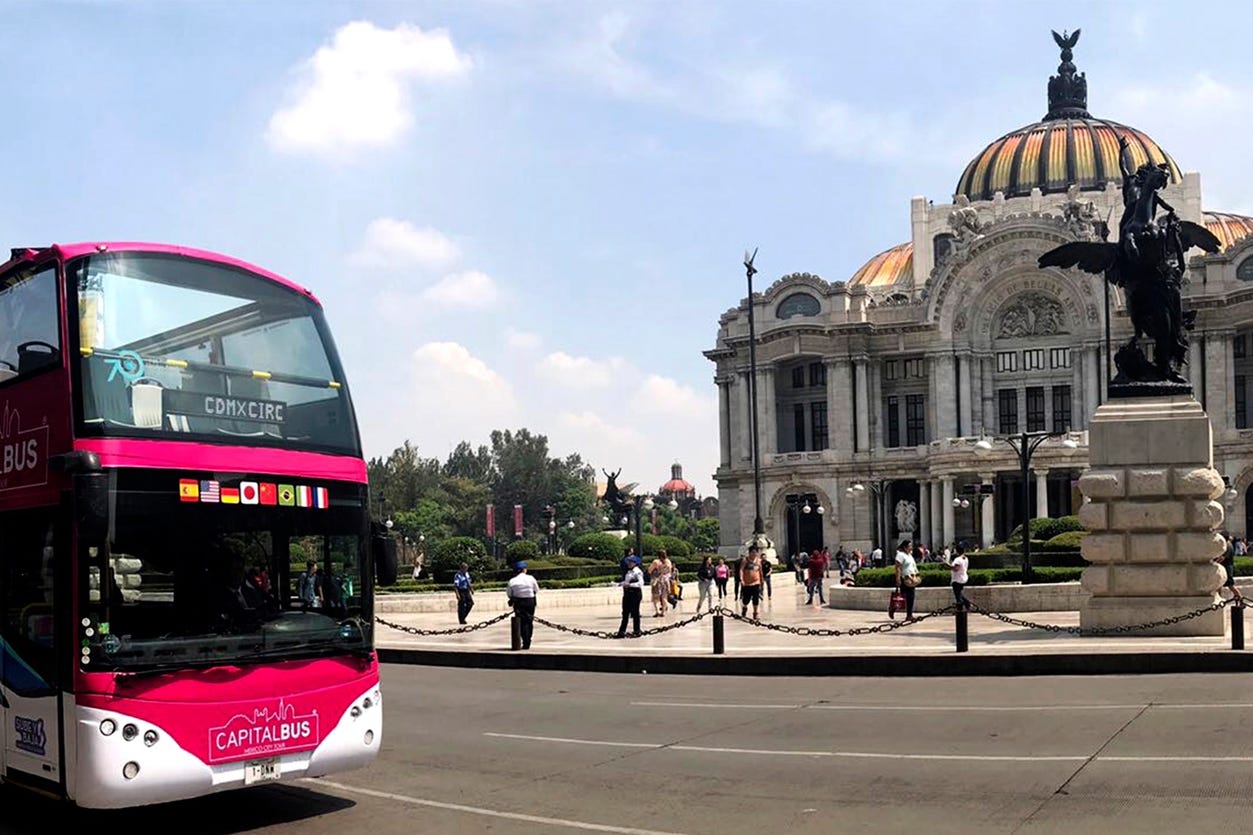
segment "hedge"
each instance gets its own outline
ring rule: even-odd
[[[578,537],[566,548],[571,557],[588,558],[617,563],[625,553],[626,546],[625,542],[612,534],[602,533],[588,533]]]
[[[1033,540],[1042,540],[1046,541],[1062,533],[1073,531],[1081,531],[1085,529],[1074,514],[1057,518],[1040,517],[1031,520],[1030,525],[1031,536]],[[1008,543],[1020,543],[1022,538],[1022,526],[1020,525],[1013,529],[1008,539]]]
[[[1032,545],[1031,562],[1033,566],[1083,567],[1088,564],[1082,557],[1078,551],[1049,549],[1046,544]],[[991,548],[968,554],[970,569],[1014,568],[1022,565],[1022,552],[1013,550],[993,551]]]
[[[517,540],[509,543],[506,549],[506,560],[509,565],[513,565],[520,561],[530,561],[539,558],[539,548],[535,542],[528,540]]]
[[[1045,547],[1050,550],[1057,551],[1068,550],[1079,551],[1081,546],[1082,539],[1088,535],[1088,531],[1066,531],[1055,536],[1046,541]]]
[[[977,586],[999,583],[1021,582],[1021,567],[992,569],[970,569],[968,586]],[[856,574],[856,585],[872,587],[895,587],[895,569],[878,569],[863,569]],[[1035,582],[1065,582],[1079,580],[1083,568],[1053,567],[1033,568]],[[925,564],[919,566],[923,586],[947,586],[951,584],[951,572],[946,565]]]

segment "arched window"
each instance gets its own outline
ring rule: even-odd
[[[942,233],[933,238],[933,263],[938,264],[946,257],[951,250],[954,235],[947,233]]]
[[[795,316],[809,317],[818,315],[820,311],[820,303],[815,297],[806,293],[794,293],[783,300],[776,309],[776,316],[780,319],[785,319]]]
[[[1249,257],[1239,264],[1236,271],[1236,278],[1241,281],[1253,281],[1253,257]]]

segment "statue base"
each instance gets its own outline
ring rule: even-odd
[[[622,529],[610,529],[603,532],[620,539],[624,540],[631,535],[629,531]]]
[[[1217,531],[1225,513],[1217,499],[1225,489],[1221,475],[1212,468],[1212,431],[1210,421],[1198,402],[1190,396],[1142,396],[1105,403],[1097,410],[1089,429],[1090,468],[1078,481],[1086,501],[1079,510],[1079,520],[1091,533],[1082,540],[1082,555],[1091,565],[1082,573],[1082,586],[1092,597],[1080,608],[1082,628],[1132,627],[1193,612],[1216,603],[1226,573],[1214,560],[1224,553],[1225,542]],[[1224,635],[1227,625],[1221,609],[1185,621],[1124,634],[1162,636]]]
[[[1192,397],[1194,393],[1191,383],[1186,382],[1156,381],[1141,382],[1121,381],[1116,378],[1108,385],[1108,395],[1110,400],[1149,397]]]

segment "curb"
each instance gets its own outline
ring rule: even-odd
[[[821,656],[782,657],[760,656],[682,656],[610,655],[497,651],[420,650],[378,648],[377,652],[380,663],[470,668],[683,675],[780,676],[949,677],[1178,674],[1183,673],[1253,673],[1253,653],[1230,650],[1187,652],[1010,655],[960,654],[945,655]]]

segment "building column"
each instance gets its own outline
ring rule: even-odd
[[[751,394],[750,390],[751,376],[747,371],[736,374],[738,413],[735,423],[735,433],[739,440],[740,457],[745,460],[752,461],[752,434],[754,427],[751,404]]]
[[[1070,382],[1071,388],[1071,429],[1075,431],[1085,430],[1088,426],[1088,400],[1084,385],[1085,379],[1083,364],[1083,351],[1072,349],[1071,356],[1072,373]]]
[[[960,436],[966,437],[977,436],[975,429],[976,423],[975,419],[977,411],[975,400],[975,394],[976,388],[973,384],[971,373],[972,362],[969,354],[961,354],[958,358],[958,387],[961,395],[960,424],[957,428]]]
[[[1232,394],[1234,383],[1232,332],[1208,333],[1206,340],[1206,397],[1205,410],[1209,417],[1215,431],[1215,443],[1219,440],[1218,432],[1234,428],[1234,408]]]
[[[941,549],[955,539],[955,509],[952,504],[954,497],[954,478],[950,476],[943,479],[943,529],[940,546]]]
[[[1100,403],[1102,369],[1101,360],[1101,352],[1099,348],[1090,348],[1083,351],[1084,358],[1085,388],[1085,424],[1090,423],[1091,419]]]
[[[867,357],[861,356],[854,359],[854,383],[856,394],[855,416],[856,438],[855,451],[863,452],[870,450],[869,417],[870,412],[869,389],[867,374]]]
[[[851,407],[852,385],[850,375],[851,365],[846,359],[826,361],[829,448],[837,451],[841,456],[852,452],[852,426],[854,418]]]
[[[937,417],[935,423],[928,428],[930,433],[927,437],[931,440],[954,437],[957,433],[957,413],[955,369],[954,357],[950,354],[931,357],[930,370],[933,381],[932,389],[935,393],[935,402],[933,410],[928,410]]]
[[[775,395],[775,381],[776,373],[773,365],[768,365],[764,368],[758,368],[758,405],[761,413],[759,417],[761,432],[759,440],[759,447],[763,467],[768,463],[767,458],[778,451],[778,440],[777,417],[778,408]]]
[[[883,435],[884,431],[882,414],[883,406],[883,401],[881,379],[881,361],[875,357],[870,359],[867,365],[868,379],[868,398],[869,450],[883,449]]]
[[[993,373],[994,365],[994,356],[985,356],[980,359],[982,387],[981,407],[982,411],[982,424],[983,434],[992,435],[998,432],[997,396],[995,389]]]
[[[1201,354],[1202,356],[1201,341],[1198,333],[1190,336],[1187,358],[1187,366],[1185,370],[1185,376],[1192,385],[1194,390],[1194,396],[1199,402],[1203,400],[1203,386],[1204,382],[1201,377],[1202,363]]]
[[[941,483],[933,480],[931,484],[930,496],[931,502],[930,527],[927,532],[928,546],[934,548],[936,544],[941,542],[943,535],[942,524],[943,516]]]
[[[731,457],[732,453],[731,422],[730,380],[724,379],[717,380],[719,400],[720,463],[721,467],[728,467],[732,464]]]
[[[1048,488],[1047,477],[1049,471],[1046,469],[1035,471],[1036,481],[1036,510],[1035,514],[1036,518],[1049,518]]]
[[[995,496],[989,493],[980,495],[981,507],[981,547],[986,548],[990,547],[994,544],[995,526]],[[994,474],[989,473],[985,474],[981,473],[980,476],[982,485],[992,485],[994,481]]]
[[[923,540],[930,535],[930,503],[931,483],[926,480],[918,480],[919,494],[919,520],[918,539]]]

